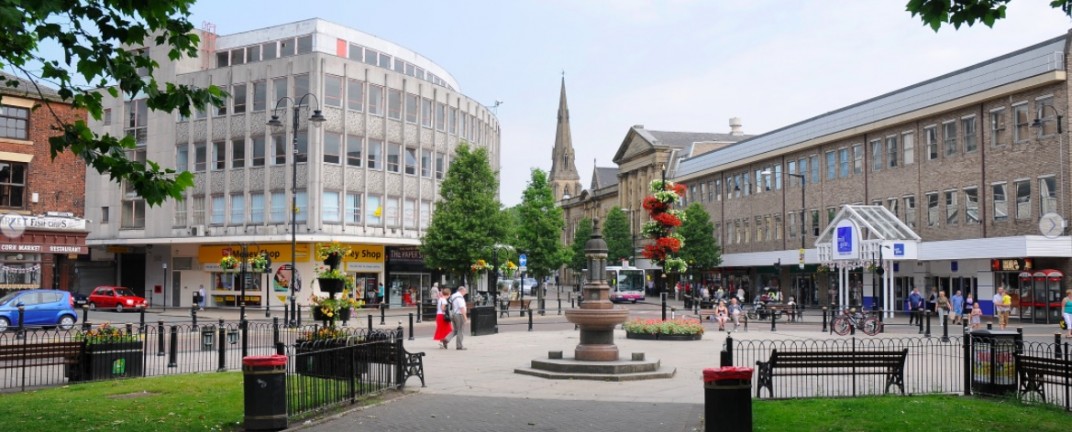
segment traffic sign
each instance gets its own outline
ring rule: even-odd
[[[523,254],[519,254],[519,271],[523,273],[524,272],[526,271],[527,267],[527,255],[522,253]]]

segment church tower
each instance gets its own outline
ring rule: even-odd
[[[555,201],[561,201],[565,196],[574,197],[578,196],[581,191],[580,177],[575,164],[575,154],[572,144],[564,78],[563,76],[561,86],[560,100],[557,117],[557,124],[555,140],[553,151],[553,159],[549,177],[550,184],[552,188]]]

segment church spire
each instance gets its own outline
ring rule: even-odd
[[[574,160],[575,155],[572,143],[566,94],[564,72],[561,83],[559,108],[557,115],[557,123],[551,171],[549,177],[555,200],[560,202],[566,194],[572,197],[578,196],[581,190],[580,178]]]

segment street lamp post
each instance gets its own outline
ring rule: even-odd
[[[664,293],[668,291],[667,284],[671,281],[668,278],[665,259],[664,258],[662,268],[662,277],[663,281],[661,289],[660,294]],[[662,187],[665,191],[666,185],[666,166],[665,162],[660,163]],[[663,320],[665,320],[665,308],[664,306],[663,315]]]
[[[289,290],[290,314],[289,323],[293,326],[300,325],[296,308],[295,285],[297,280],[296,255],[296,236],[298,207],[297,206],[297,187],[298,139],[300,112],[306,98],[311,97],[316,103],[317,108],[319,108],[319,101],[313,93],[307,93],[295,99],[285,96],[279,99],[267,124],[272,127],[284,127],[279,116],[280,109],[286,110],[285,103],[289,100],[293,109],[292,126],[292,178],[291,235],[292,244],[291,253],[291,276],[289,282]],[[326,120],[320,109],[316,108],[308,119],[315,127]]]
[[[166,299],[168,275],[167,268],[167,262],[164,262],[162,266],[164,275],[163,280],[164,278],[163,285],[163,311],[166,311]]]

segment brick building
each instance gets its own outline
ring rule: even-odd
[[[885,207],[922,237],[917,260],[900,262],[893,267],[894,309],[903,309],[904,299],[913,287],[974,294],[989,313],[995,287],[1004,284],[1013,292],[1014,316],[1045,322],[1060,316],[1052,307],[1063,295],[1072,265],[1072,237],[1056,223],[1039,228],[1042,216],[1052,212],[1067,221],[1072,215],[1070,180],[1068,54],[1071,37],[1066,35],[794,124],[681,162],[671,177],[689,186],[688,202],[701,202],[710,212],[723,253],[724,267],[717,276],[723,284],[747,289],[750,299],[766,288],[779,289],[807,306],[829,305],[838,281],[818,263],[815,246],[816,234],[826,228],[843,204],[879,205]],[[850,273],[851,302],[870,306],[876,301],[874,273],[861,268]],[[797,265],[801,235],[807,246],[803,265]]]
[[[51,159],[49,138],[60,134],[56,125],[85,119],[85,114],[62,101],[54,89],[0,72],[0,81],[17,80],[18,86],[0,85],[0,214],[0,290],[36,288],[79,289],[75,275],[79,257],[88,253],[85,240],[88,232],[84,217],[85,163],[70,152],[59,154],[55,160]]]

